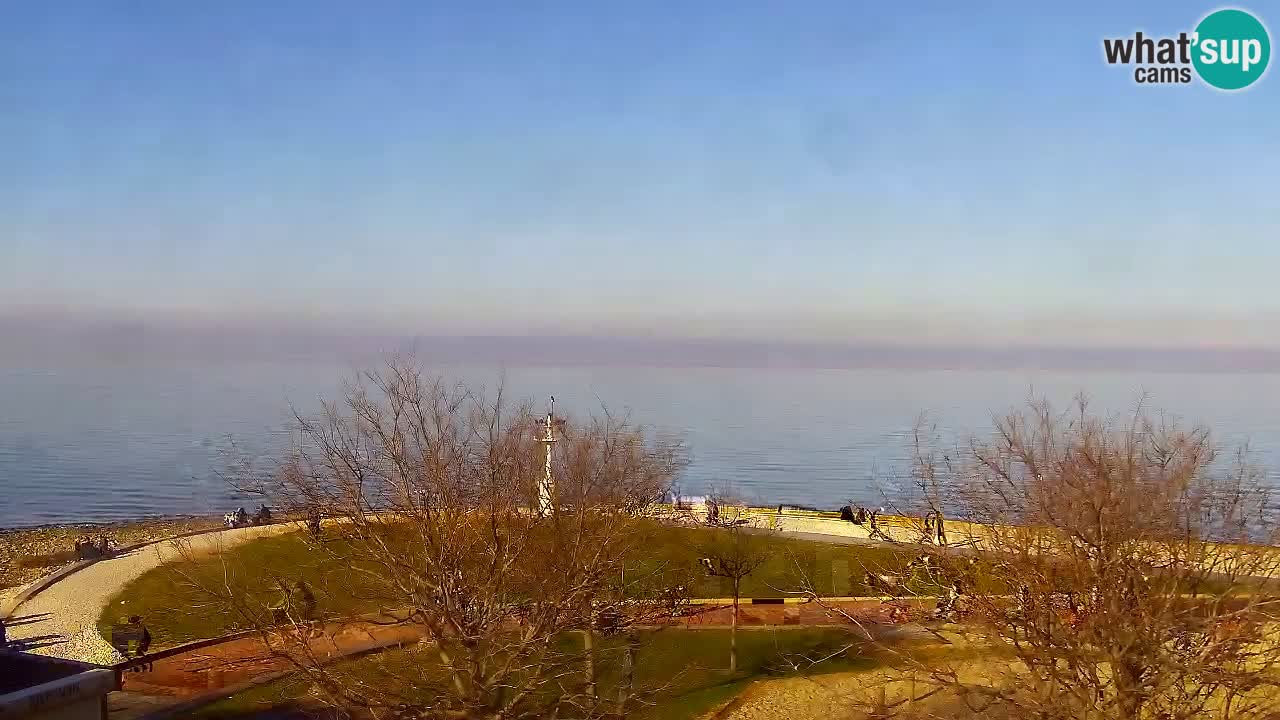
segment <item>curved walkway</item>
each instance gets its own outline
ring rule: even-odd
[[[98,632],[97,623],[109,601],[128,584],[153,568],[180,558],[183,552],[211,554],[255,538],[296,530],[298,526],[293,523],[276,524],[215,531],[174,540],[164,540],[93,563],[53,583],[16,607],[5,621],[9,641],[17,648],[39,654],[105,665],[123,660]]]

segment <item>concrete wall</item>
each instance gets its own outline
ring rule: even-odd
[[[94,669],[0,696],[0,720],[94,720],[105,720],[103,699],[115,686],[115,673],[107,669]]]
[[[789,533],[807,533],[827,536],[870,540],[871,536],[869,527],[840,519],[837,513],[804,510],[751,507],[722,507],[720,511],[721,519],[744,518],[751,526]],[[879,519],[878,526],[881,535],[898,542],[913,543],[921,541],[923,534],[923,519],[884,515]],[[699,504],[674,513],[677,517],[682,515],[693,521],[702,522],[706,520],[706,507]]]
[[[32,720],[105,720],[102,711],[102,698],[85,698],[57,707],[51,708],[43,712],[36,712],[26,716]]]

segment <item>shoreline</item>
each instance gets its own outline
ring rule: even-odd
[[[141,524],[170,522],[174,523],[206,519],[220,518],[221,514],[200,514],[188,513],[167,515],[163,514],[145,515],[126,519],[53,522],[30,525],[13,525],[0,527],[0,537],[10,534],[28,532],[77,528],[86,529],[134,526]]]

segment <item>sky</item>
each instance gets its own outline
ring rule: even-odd
[[[192,327],[234,324],[372,334],[563,336],[919,346],[1207,349],[1280,348],[1280,200],[1280,79],[1273,70],[1248,91],[1222,94],[1204,85],[1139,87],[1128,69],[1103,62],[1102,38],[1185,31],[1218,5],[1180,2],[1072,3],[645,2],[228,2],[16,3],[0,25],[0,316],[41,325],[102,317]],[[1280,10],[1260,3],[1258,15],[1280,26]]]

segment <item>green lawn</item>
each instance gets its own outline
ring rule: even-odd
[[[663,688],[651,695],[652,706],[634,716],[643,718],[679,720],[698,716],[739,694],[753,678],[802,672],[817,673],[866,669],[875,665],[874,659],[864,654],[847,631],[831,628],[774,628],[739,632],[739,674],[730,678],[725,671],[729,634],[727,630],[689,630],[671,629],[649,632],[636,656],[636,689]],[[309,705],[310,686],[306,681],[293,676],[239,694],[201,709],[201,718],[245,718],[274,709]],[[421,669],[435,663],[431,653],[422,658],[420,650],[395,650],[344,663],[336,668],[352,680],[373,685],[404,674],[407,668]],[[598,691],[601,698],[616,698],[617,677],[600,676]],[[833,657],[813,666],[809,661],[836,653]],[[424,693],[438,692],[433,682],[425,684]],[[600,652],[609,652],[611,645],[606,640]]]
[[[864,580],[867,572],[898,574],[917,553],[883,546],[835,544],[798,539],[778,534],[744,534],[743,541],[766,554],[765,563],[743,581],[742,591],[743,597],[780,597],[811,584],[816,592],[823,596],[879,595]],[[694,568],[695,585],[689,591],[691,597],[728,597],[732,595],[732,584],[727,578],[709,577],[697,570],[697,559],[727,542],[728,531],[699,527],[657,525],[652,529],[653,541],[646,544],[644,556],[636,560],[638,567],[663,563]],[[931,589],[921,586],[914,589],[924,593]]]
[[[343,557],[341,540],[328,545],[339,557],[321,557],[309,551],[303,534],[289,534],[259,539],[239,546],[218,557],[158,567],[134,581],[109,603],[99,622],[103,630],[126,616],[140,615],[151,632],[157,649],[193,640],[214,637],[252,626],[214,601],[204,589],[231,586],[269,606],[284,597],[283,587],[300,578],[312,588],[320,613],[348,614],[377,611],[382,605],[373,586],[351,569],[361,562],[359,558]],[[878,594],[864,583],[866,572],[900,572],[911,555],[885,547],[825,544],[775,535],[750,535],[743,539],[767,556],[765,563],[743,582],[743,597],[776,597],[801,588],[806,577],[820,594],[830,596]],[[729,597],[733,588],[727,579],[705,576],[697,560],[728,537],[727,531],[652,523],[645,528],[647,536],[635,558],[627,560],[627,573],[640,576],[659,567],[672,569],[689,584],[687,592],[690,597]],[[910,588],[921,593],[932,589],[918,583]]]
[[[367,599],[370,594],[347,565],[310,553],[302,533],[293,533],[258,539],[236,547],[218,556],[169,564],[153,569],[128,585],[108,603],[98,623],[105,634],[110,625],[132,615],[141,616],[153,637],[154,647],[159,649],[194,640],[210,638],[254,626],[247,619],[228,612],[224,604],[214,599],[207,590],[230,586],[270,606],[283,596],[283,588],[296,579],[304,579],[313,589],[318,611],[324,613],[342,613],[376,609],[377,605]]]

